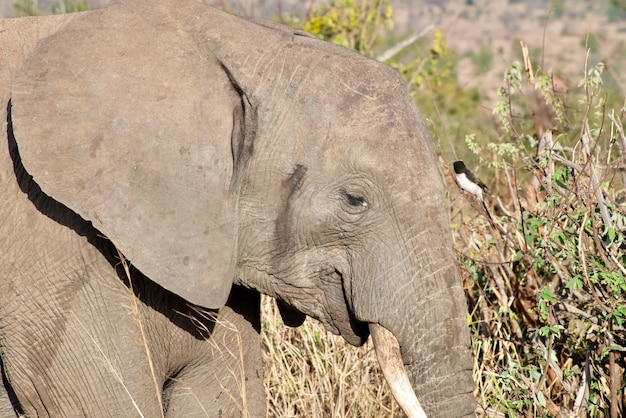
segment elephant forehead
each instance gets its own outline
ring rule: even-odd
[[[432,175],[432,169],[436,168],[432,143],[419,117],[411,118],[413,123],[408,123],[406,118],[388,113],[379,117],[371,117],[360,121],[358,116],[344,124],[321,121],[312,138],[301,139],[295,158],[313,165],[321,162],[324,167],[340,170],[362,171],[387,175],[397,178],[404,177]]]
[[[420,150],[425,142],[430,142],[416,107],[412,102],[401,94],[391,94],[377,90],[364,93],[341,82],[335,89],[330,88],[323,94],[303,95],[286,104],[288,115],[275,115],[274,108],[261,116],[267,124],[265,133],[280,138],[291,138],[303,148],[303,154],[317,150],[322,153],[339,151],[350,154],[359,151],[365,159],[368,155],[375,159],[381,155],[381,147],[387,147],[389,151],[405,157],[419,158]]]
[[[351,131],[357,128],[361,131],[379,135],[386,133],[402,134],[411,132],[419,121],[418,111],[399,75],[388,67],[363,57],[336,63],[319,70],[315,78],[311,82],[313,91],[319,92],[319,103],[305,103],[305,107],[309,104],[319,106],[329,119],[336,119],[339,125],[338,130],[344,129]]]

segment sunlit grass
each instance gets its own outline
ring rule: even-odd
[[[289,328],[283,325],[282,320],[273,300],[267,296],[262,299],[263,354],[266,392],[268,403],[268,417],[351,417],[355,418],[368,417],[403,417],[404,415],[394,401],[381,373],[371,341],[359,348],[347,344],[342,338],[328,333],[318,321],[309,319],[299,328]]]

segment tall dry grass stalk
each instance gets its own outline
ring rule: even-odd
[[[284,325],[273,300],[267,296],[262,298],[262,334],[266,392],[268,403],[268,417],[322,417],[343,418],[382,417],[405,417],[393,399],[379,368],[372,342],[368,341],[364,346],[356,348],[348,344],[340,337],[330,334],[316,321],[309,319],[299,328],[289,328]]]
[[[144,325],[144,321],[139,308],[139,302],[134,290],[129,264],[119,249],[117,249],[118,256],[127,278],[129,285],[130,294],[133,304],[132,303],[133,316],[140,330],[145,353],[153,381],[156,398],[161,405],[163,404],[162,393],[162,388],[158,381],[155,371],[154,364],[151,351],[148,344]],[[164,418],[164,413],[162,408],[161,411],[161,417]]]

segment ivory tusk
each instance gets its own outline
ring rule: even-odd
[[[369,329],[371,334],[378,360],[385,378],[395,399],[406,414],[408,418],[427,418],[414,392],[404,367],[398,341],[392,333],[379,324],[369,323]]]

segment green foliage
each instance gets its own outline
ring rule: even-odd
[[[589,49],[594,52],[599,52],[600,50],[601,41],[598,39],[598,35],[593,33],[587,33],[581,40],[580,44],[587,49]]]
[[[449,136],[463,138],[468,127],[477,128],[485,124],[480,115],[480,106],[481,96],[477,88],[465,89],[460,86],[457,77],[458,56],[455,51],[449,49],[442,30],[436,29],[433,34],[431,43],[421,41],[397,56],[393,61],[387,62],[390,66],[397,70],[407,82],[412,95],[415,99],[423,113],[435,125],[431,127],[437,131],[444,130]],[[448,116],[443,119],[441,115]]]
[[[328,3],[323,3],[313,10],[312,14],[306,22],[303,29],[319,38],[351,49],[368,56],[372,54],[374,45],[383,31],[392,28],[392,17],[393,11],[388,0],[359,1],[353,0],[333,0]]]
[[[38,7],[38,0],[13,0],[12,5],[13,13],[14,17],[36,16],[40,14]]]
[[[552,10],[552,14],[555,18],[559,18],[563,16],[565,12],[566,9],[564,0],[550,0],[550,9]]]
[[[492,49],[488,47],[483,45],[478,52],[474,52],[470,53],[470,58],[475,68],[477,74],[484,74],[492,68],[493,64],[493,53]]]
[[[612,401],[617,411],[617,399],[611,396],[611,383],[620,394],[626,387],[623,371],[626,367],[626,246],[623,241],[626,228],[626,209],[618,203],[625,186],[618,169],[626,157],[626,140],[621,122],[626,118],[623,100],[612,99],[614,92],[607,92],[603,64],[599,63],[584,70],[585,76],[575,88],[565,92],[551,74],[538,74],[531,78],[522,64],[514,63],[505,74],[503,87],[498,90],[499,99],[493,111],[500,124],[500,137],[483,147],[475,143],[471,133],[465,137],[471,152],[492,155],[491,165],[499,174],[495,177],[503,182],[501,196],[507,216],[493,216],[499,227],[493,228],[483,222],[459,225],[459,251],[473,245],[481,250],[460,260],[470,279],[469,303],[473,308],[472,322],[486,324],[479,329],[474,327],[474,353],[478,362],[488,361],[478,383],[487,405],[509,416],[578,416],[574,403],[583,385],[583,370],[591,375],[588,398],[581,399],[588,416],[608,416]],[[495,346],[494,340],[510,341],[516,344]],[[614,111],[609,110],[611,103],[620,105]]]
[[[607,5],[606,11],[606,15],[611,22],[621,21],[626,20],[626,0],[610,0]]]
[[[455,64],[454,55],[448,48],[442,30],[436,30],[434,34],[434,38],[426,57],[418,57],[409,64],[405,66],[399,63],[392,63],[392,65],[415,89],[422,89],[427,82],[436,87],[440,87],[444,84],[452,79],[452,71]]]
[[[81,12],[89,10],[86,1],[64,1],[60,0],[58,4],[52,7],[53,14],[60,14]]]
[[[498,88],[497,96],[503,98],[497,102],[493,110],[493,114],[497,116],[505,133],[509,134],[513,134],[513,126],[510,121],[513,119],[512,112],[512,103],[511,101],[512,93],[519,91],[522,79],[522,65],[518,62],[514,62],[513,65],[504,73],[505,87]]]
[[[12,0],[13,17],[18,17],[35,16],[52,13],[53,14],[61,14],[79,12],[88,10],[88,6],[86,0],[58,0],[55,5],[53,5],[51,9],[42,8],[38,0]]]

